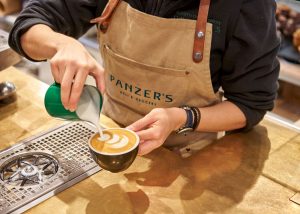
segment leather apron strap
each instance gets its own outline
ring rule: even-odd
[[[195,34],[193,52],[193,61],[196,63],[200,63],[203,59],[203,54],[205,41],[206,25],[207,22],[209,9],[211,0],[201,0],[198,12],[198,18],[197,18]],[[91,19],[91,23],[97,23],[100,25],[100,29],[104,34],[108,28],[111,17],[114,11],[120,2],[122,0],[109,0],[101,16],[92,20]]]
[[[93,23],[98,23],[100,26],[100,30],[104,33],[105,33],[108,27],[110,20],[111,17],[114,11],[117,7],[121,0],[109,0],[104,10],[103,11],[101,16],[97,18],[91,20],[90,22]]]
[[[210,4],[210,0],[201,0],[198,12],[198,16],[196,26],[195,36],[194,40],[193,57],[193,61],[196,63],[200,63],[203,59],[203,53],[205,41],[206,26]]]

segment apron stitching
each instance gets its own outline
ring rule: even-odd
[[[103,47],[104,52],[105,52],[117,60],[121,60],[125,63],[128,63],[139,66],[144,67],[151,70],[153,72],[160,73],[164,75],[170,75],[174,76],[183,77],[187,76],[190,72],[188,69],[179,69],[166,67],[151,65],[141,62],[139,62],[135,60],[124,56],[118,53],[117,53],[110,48],[105,48],[108,46],[104,44]],[[153,70],[154,68],[155,70],[154,72]],[[161,71],[162,70],[164,71]],[[171,74],[168,74],[169,73]]]

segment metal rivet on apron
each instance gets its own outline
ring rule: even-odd
[[[102,23],[100,26],[100,30],[102,31],[106,31],[108,27],[108,24]]]
[[[202,58],[202,53],[200,52],[196,52],[194,55],[194,59],[197,61],[201,60]]]
[[[198,31],[200,32],[197,32],[197,37],[200,39],[204,38],[204,33],[202,31]]]

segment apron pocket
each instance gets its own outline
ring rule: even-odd
[[[102,50],[105,68],[106,88],[106,92],[109,98],[113,99],[117,105],[124,105],[140,114],[146,114],[154,108],[161,107],[171,107],[184,105],[188,101],[187,92],[189,89],[189,80],[190,72],[187,70],[181,70],[150,65],[133,60],[113,51],[108,45],[103,45]]]

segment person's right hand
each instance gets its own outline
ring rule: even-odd
[[[103,93],[105,89],[104,80],[104,69],[97,62],[88,52],[82,44],[76,40],[71,38],[66,41],[60,44],[55,55],[51,58],[50,63],[53,76],[55,81],[61,84],[61,97],[62,103],[66,109],[71,111],[75,111],[86,79],[88,75],[93,76],[96,81],[97,86],[99,90]]]

